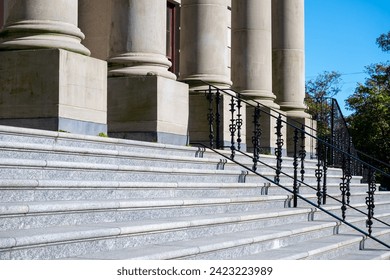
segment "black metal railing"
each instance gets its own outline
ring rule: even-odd
[[[361,160],[353,150],[351,142],[334,145],[335,143],[326,139],[321,139],[315,135],[315,130],[298,122],[288,122],[286,116],[279,111],[265,106],[258,102],[242,98],[240,94],[231,89],[222,89],[204,82],[207,89],[201,90],[206,96],[208,103],[208,111],[207,116],[209,132],[207,146],[203,143],[198,145],[206,147],[236,163],[255,174],[292,193],[292,207],[298,207],[298,198],[319,209],[363,234],[389,248],[390,246],[377,238],[373,234],[373,226],[375,222],[390,228],[390,224],[374,216],[376,184],[375,179],[376,174],[386,175],[390,176],[374,166]],[[260,160],[262,131],[261,118],[272,118],[275,124],[274,131],[276,138],[273,150],[276,162],[274,167]],[[368,175],[366,196],[364,202],[367,207],[367,211],[363,211],[351,205],[350,200],[353,177],[360,176],[355,173],[355,166],[359,166],[359,170],[366,170]],[[341,199],[328,194],[328,173],[330,167],[339,167],[343,171],[339,185]],[[230,99],[229,107],[230,117],[228,129],[230,133],[230,140],[223,139],[223,131],[221,117],[223,107],[222,96]],[[313,175],[305,166],[307,151],[306,140],[316,143],[316,167]],[[352,210],[366,216],[366,223],[367,231],[358,228],[347,221],[348,212]],[[283,155],[286,149],[286,142],[288,147],[294,147],[288,153],[293,157],[293,176],[283,171]],[[243,129],[247,124],[247,120],[252,123],[253,130],[245,133],[252,133],[251,137],[245,139],[251,139],[250,154],[243,147]],[[317,198],[316,204],[302,196],[299,190],[304,186],[313,189]],[[340,205],[341,217],[335,215],[321,206],[327,204],[329,199]],[[272,169],[275,175],[272,179],[258,172],[259,165]],[[249,166],[238,161],[237,154],[251,158],[252,164]],[[253,112],[253,116],[242,117],[244,108],[250,108]],[[315,178],[316,183],[313,187],[307,179],[309,175]],[[221,149],[230,150],[229,155],[220,151]],[[290,131],[292,135],[285,135],[284,131]],[[282,180],[290,179],[289,183]],[[285,186],[291,184],[291,188]]]

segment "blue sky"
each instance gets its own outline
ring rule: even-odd
[[[374,63],[390,60],[390,54],[381,51],[376,44],[376,38],[382,34],[390,31],[390,0],[305,0],[305,38],[306,60],[306,80],[313,79],[319,74],[325,71],[339,71],[342,75],[342,88],[340,93],[336,97],[341,107],[344,108],[346,98],[353,93],[358,82],[364,83],[366,75],[364,72],[367,65]],[[345,115],[352,113],[344,109],[343,111]]]

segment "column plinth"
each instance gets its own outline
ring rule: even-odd
[[[5,0],[5,25],[0,35],[0,101],[0,124],[82,134],[96,135],[107,132],[107,62],[89,57],[90,51],[80,43],[85,36],[77,26],[78,14],[78,0]]]

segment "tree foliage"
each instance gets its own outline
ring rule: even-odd
[[[347,120],[349,124],[351,133],[355,147],[360,150],[384,163],[372,162],[375,166],[379,167],[389,174],[390,170],[388,166],[390,162],[390,62],[389,62],[373,64],[366,67],[368,77],[363,84],[359,84],[354,93],[346,100],[348,109],[354,111]],[[382,34],[377,40],[377,43],[383,51],[390,51],[390,31],[386,34]],[[390,178],[385,176],[380,179],[382,186],[390,190]],[[365,160],[370,161],[367,157]]]
[[[334,71],[329,72],[325,71],[314,79],[307,81],[305,89],[306,95],[305,102],[307,106],[307,113],[311,114],[316,121],[317,119],[317,124],[318,136],[322,137],[326,137],[329,133],[329,126],[330,104],[328,100],[336,95],[340,91],[341,73]]]
[[[387,34],[383,34],[379,36],[376,40],[376,42],[381,49],[385,52],[386,52],[390,51],[390,30]]]
[[[390,63],[372,64],[366,68],[369,75],[364,84],[361,84],[356,88],[355,93],[346,100],[348,109],[354,111],[348,118],[350,129],[356,148],[384,162],[390,162]]]

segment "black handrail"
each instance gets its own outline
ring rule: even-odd
[[[204,82],[207,89],[197,91],[205,92],[209,105],[207,117],[209,129],[209,149],[225,157],[293,194],[294,207],[297,207],[297,199],[299,198],[331,215],[338,220],[343,222],[363,234],[390,248],[390,246],[372,236],[372,228],[374,220],[390,227],[389,224],[374,217],[376,183],[375,178],[376,173],[389,176],[387,173],[361,160],[357,155],[351,154],[351,148],[349,144],[347,151],[342,147],[335,146],[327,139],[320,138],[308,132],[309,127],[297,122],[288,122],[286,116],[274,109],[263,105],[256,101],[241,98],[241,94],[231,89],[222,89],[208,83]],[[275,128],[276,140],[274,151],[276,158],[276,168],[271,167],[275,172],[275,177],[270,179],[260,174],[256,171],[259,163],[265,164],[259,160],[261,128],[259,120],[261,114],[276,119],[276,124]],[[250,168],[237,162],[235,158],[237,152],[244,154],[241,150],[241,128],[243,124],[241,109],[245,106],[254,108],[253,121],[253,133],[252,140],[253,148],[252,167]],[[368,208],[366,213],[350,205],[350,196],[351,180],[354,175],[352,165],[356,163],[368,170],[369,175],[367,181],[368,185],[367,196],[364,200]],[[327,193],[327,175],[329,164],[328,159],[330,154],[341,159],[341,168],[343,173],[340,184],[341,200],[334,198]],[[318,185],[314,188],[304,182],[306,172],[304,166],[306,154],[305,143],[305,138],[312,138],[316,144],[316,151],[317,167],[314,172]],[[282,160],[283,149],[285,139],[281,129],[285,126],[292,130],[294,135],[291,139],[294,145],[293,163],[294,171],[294,176],[290,176],[282,171]],[[229,126],[230,138],[230,143],[228,147],[221,142],[220,135],[221,122],[217,120],[219,118],[222,94],[230,97],[230,122]],[[367,216],[366,225],[368,232],[357,228],[346,221],[347,209],[353,209]],[[342,218],[338,217],[324,209],[320,204],[325,204],[328,196],[341,204]],[[317,204],[310,202],[299,194],[299,188],[302,184],[308,186],[316,191],[317,199]],[[280,175],[288,176],[293,179],[293,191],[280,184]],[[230,148],[230,158],[214,149]],[[299,160],[301,164],[301,171],[298,170]],[[201,142],[197,144],[208,147]],[[302,176],[298,180],[298,172]],[[215,136],[215,131],[219,132]]]
[[[207,149],[209,149],[215,153],[233,162],[243,168],[270,182],[274,184],[297,197],[314,207],[322,211],[332,217],[348,226],[362,234],[368,238],[368,237],[386,247],[390,249],[390,245],[373,236],[372,237],[372,232],[366,232],[341,218],[319,205],[316,204],[299,194],[294,194],[292,190],[282,185],[255,171],[243,164],[242,164],[234,159],[232,159],[219,151],[215,149],[208,147],[202,143],[193,143],[199,145]]]

